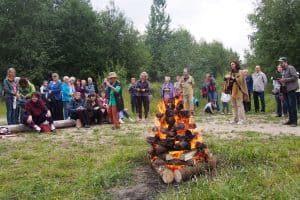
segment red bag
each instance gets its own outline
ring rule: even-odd
[[[51,131],[50,125],[48,124],[42,124],[40,125],[41,131],[41,132],[48,133],[52,132]]]

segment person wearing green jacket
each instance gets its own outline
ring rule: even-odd
[[[26,78],[23,77],[19,79],[18,96],[17,103],[18,101],[17,116],[17,122],[21,122],[22,116],[24,112],[25,105],[27,101],[28,100],[32,97],[31,96],[36,90],[33,84]]]

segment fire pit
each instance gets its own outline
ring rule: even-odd
[[[180,182],[192,178],[193,176],[208,172],[214,172],[216,165],[216,160],[208,150],[207,145],[203,143],[203,139],[201,133],[196,128],[194,118],[188,111],[184,110],[182,105],[183,103],[181,99],[175,99],[175,102],[168,102],[170,103],[160,102],[158,105],[158,112],[155,119],[155,125],[152,129],[155,135],[151,137],[147,137],[147,142],[152,145],[149,151],[149,157],[152,168],[160,175],[164,183]]]

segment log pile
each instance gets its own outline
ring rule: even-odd
[[[148,153],[151,166],[159,175],[162,178],[163,182],[168,184],[175,181],[178,183],[189,179],[196,175],[209,172],[215,173],[216,165],[216,160],[208,150],[207,145],[203,143],[202,134],[196,129],[196,125],[193,116],[191,116],[189,111],[183,110],[183,103],[181,99],[176,99],[175,102],[170,102],[166,103],[162,102],[158,104],[158,113],[156,114],[155,125],[152,129],[154,136],[147,137],[147,142],[152,145]]]

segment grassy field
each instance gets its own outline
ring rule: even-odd
[[[115,196],[115,191],[126,190],[137,185],[137,180],[144,176],[136,172],[142,168],[149,169],[147,155],[148,145],[144,140],[153,125],[151,122],[146,124],[129,123],[122,125],[122,129],[117,131],[111,131],[110,125],[97,126],[90,129],[69,129],[59,130],[52,134],[38,134],[34,133],[22,134],[10,139],[0,140],[0,199],[122,199]],[[228,199],[297,199],[300,195],[300,140],[298,136],[271,136],[256,132],[244,131],[246,132],[234,132],[240,136],[229,139],[222,139],[208,133],[204,134],[204,140],[208,144],[210,151],[216,155],[219,160],[216,177],[201,176],[179,185],[174,184],[166,186],[159,182],[156,187],[161,189],[150,191],[151,197],[147,194],[141,199],[161,199],[165,200],[182,199]],[[266,95],[268,115],[261,115],[249,114],[247,119],[262,123],[270,123],[279,122],[278,118],[272,117],[270,113],[273,112],[272,95]],[[217,124],[220,116],[204,116],[197,112],[197,122],[203,122],[207,120],[215,120]],[[153,171],[149,177],[144,177],[144,186],[151,190],[148,180],[158,178]],[[154,99],[151,103],[151,109],[152,117],[155,112],[158,99]],[[154,84],[153,96],[158,96],[160,85]],[[124,91],[125,99],[128,99],[128,94]],[[4,106],[0,105],[2,116]],[[124,104],[129,108],[129,101]],[[202,106],[205,101],[201,101]]]
[[[0,98],[0,117],[5,117],[6,113],[6,110],[4,101]]]
[[[148,146],[145,141],[145,133],[153,124],[125,124],[120,131],[111,132],[110,126],[95,127],[87,131],[74,129],[60,130],[53,134],[24,134],[10,140],[0,140],[0,199],[114,199],[110,189],[134,185],[136,181],[135,170],[140,167],[148,167],[147,156]],[[261,133],[251,132],[242,132],[240,139],[222,140],[206,134],[204,138],[210,149],[218,158],[219,162],[216,176],[214,178],[203,176],[188,182],[178,185],[171,185],[165,190],[154,194],[153,199],[196,199],[200,198],[205,199],[295,199],[300,196],[299,184],[300,180],[300,139],[296,136],[272,137],[264,138]]]

